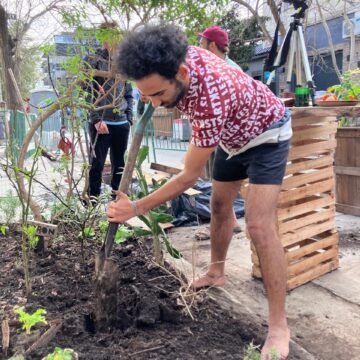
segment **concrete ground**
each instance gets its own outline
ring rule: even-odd
[[[287,300],[287,308],[288,318],[293,340],[292,349],[298,353],[303,349],[302,359],[337,360],[353,360],[360,359],[360,234],[360,217],[356,217],[337,213],[337,224],[341,236],[340,247],[340,268],[313,281],[297,288],[288,293]],[[226,269],[226,277],[227,281],[224,288],[210,290],[220,303],[231,307],[234,311],[244,315],[253,316],[253,321],[265,326],[267,313],[266,300],[262,282],[253,278],[251,274],[251,254],[249,242],[243,232],[234,236],[229,250]],[[205,225],[198,227],[185,227],[172,229],[169,235],[174,246],[180,250],[187,262],[196,264],[196,277],[205,271],[209,260],[210,248],[210,241],[196,241],[194,235],[199,229],[209,226]],[[239,219],[240,226],[245,227],[244,219]],[[184,270],[185,263],[177,263]],[[192,273],[188,273],[188,277],[192,277]],[[191,272],[189,265],[186,270]]]

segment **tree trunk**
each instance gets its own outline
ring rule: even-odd
[[[8,69],[12,69],[13,72],[17,81],[19,81],[19,70],[15,63],[13,55],[15,46],[14,42],[9,33],[7,18],[7,14],[3,6],[0,3],[0,51],[2,68],[2,72],[1,76],[4,86],[5,92],[4,97],[7,104],[7,109],[14,110],[21,109],[21,104],[18,100],[16,94],[15,89],[12,83]]]

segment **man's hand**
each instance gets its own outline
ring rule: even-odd
[[[131,202],[126,194],[121,192],[116,192],[117,197],[115,201],[110,202],[108,207],[107,216],[109,222],[118,223],[123,223],[131,218],[135,216],[135,211],[133,206]]]
[[[100,121],[94,125],[99,135],[100,134],[109,134],[109,131],[107,125],[104,121]]]

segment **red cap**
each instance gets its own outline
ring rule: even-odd
[[[215,25],[209,27],[202,32],[197,34],[200,36],[214,42],[221,48],[223,48],[229,45],[229,40],[228,33],[220,27]]]

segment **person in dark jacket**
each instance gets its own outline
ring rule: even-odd
[[[102,179],[102,173],[107,155],[110,148],[111,174],[111,187],[113,191],[117,191],[120,183],[124,165],[124,155],[127,148],[130,126],[132,124],[133,112],[133,102],[132,87],[129,82],[124,82],[114,78],[95,77],[91,89],[88,90],[89,94],[88,101],[93,103],[99,110],[90,112],[89,128],[91,144],[94,149],[95,155],[92,159],[89,174],[89,195],[92,200],[100,195]],[[101,71],[109,71],[111,70],[114,51],[116,47],[109,42],[104,42],[101,48],[96,50],[95,54],[86,59],[88,66]],[[100,26],[101,30],[108,31],[116,31],[116,24],[112,23],[105,23]]]

